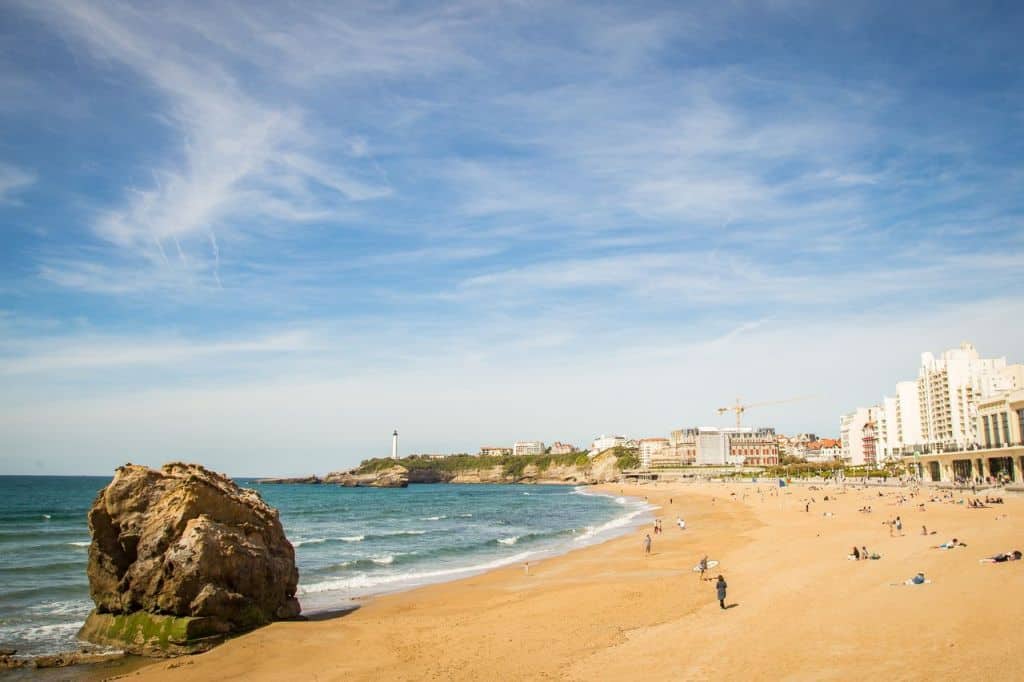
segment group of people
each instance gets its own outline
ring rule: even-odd
[[[872,559],[876,560],[882,557],[876,553],[869,553],[865,546],[858,547],[854,545],[849,556],[851,559],[859,561]]]
[[[883,522],[889,526],[889,533],[891,537],[897,534],[901,536],[903,535],[903,526],[902,521],[900,516],[898,516],[894,519],[889,521]]]

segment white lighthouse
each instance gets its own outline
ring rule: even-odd
[[[398,433],[397,429],[393,431],[392,454],[392,459],[398,459]]]

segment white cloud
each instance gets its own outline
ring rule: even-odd
[[[21,169],[6,163],[0,162],[0,204],[8,204],[17,202],[16,195],[36,182],[37,178],[34,173]]]
[[[159,282],[179,268],[168,268],[167,248],[196,248],[196,260],[208,259],[206,243],[214,230],[258,231],[268,218],[296,222],[323,218],[344,209],[344,203],[386,197],[392,190],[373,167],[357,168],[356,157],[365,154],[365,144],[348,155],[335,156],[330,164],[317,159],[318,141],[310,135],[303,113],[283,100],[266,99],[247,92],[238,79],[222,66],[194,48],[196,26],[175,25],[179,32],[170,32],[158,14],[134,9],[130,6],[71,4],[40,9],[46,17],[86,45],[95,56],[129,67],[167,98],[168,109],[162,113],[181,142],[180,161],[165,162],[153,170],[155,186],[132,188],[124,205],[105,211],[95,225],[96,233],[106,241],[144,256],[151,266],[164,267],[155,279]],[[53,269],[43,271],[52,281],[67,281],[53,277]],[[329,188],[334,196],[326,196],[316,188]],[[184,257],[179,269],[188,270]],[[184,281],[197,273],[184,273]]]
[[[312,338],[309,332],[300,330],[279,333],[252,339],[201,342],[162,336],[125,338],[87,334],[69,338],[52,338],[42,337],[16,342],[9,341],[0,347],[0,375],[49,374],[59,376],[78,371],[106,370],[147,366],[178,366],[202,359],[255,354],[292,353],[312,350]]]
[[[305,474],[341,468],[387,451],[391,429],[399,427],[406,451],[474,451],[481,443],[528,437],[584,443],[598,433],[614,430],[637,436],[662,435],[677,427],[729,422],[713,410],[740,395],[752,402],[815,394],[817,399],[761,408],[746,415],[747,424],[773,425],[785,432],[808,431],[836,435],[840,414],[892,391],[895,382],[915,375],[920,351],[941,350],[971,339],[986,357],[1008,355],[1010,361],[1023,361],[1024,329],[1001,324],[1024,315],[1022,301],[1003,298],[910,315],[869,312],[844,320],[823,319],[810,326],[769,320],[702,339],[681,342],[668,331],[653,338],[633,333],[618,350],[584,342],[572,347],[572,361],[529,344],[516,357],[479,355],[478,362],[466,364],[466,354],[424,338],[417,352],[418,367],[375,365],[341,375],[326,374],[321,362],[319,375],[296,377],[282,370],[276,378],[225,382],[211,378],[188,387],[125,391],[115,387],[96,388],[83,397],[69,397],[57,387],[47,394],[0,394],[0,425],[8,452],[45,452],[63,461],[64,471],[103,473],[126,460],[155,464],[182,456],[234,474]],[[0,461],[5,471],[20,470],[13,461]]]

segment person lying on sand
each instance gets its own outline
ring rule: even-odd
[[[923,572],[919,572],[914,576],[904,581],[903,585],[918,585],[930,583],[931,581],[926,579]]]
[[[953,540],[948,541],[932,548],[937,549],[945,549],[943,550],[952,549],[958,547],[966,547],[967,545],[956,538],[951,539]]]
[[[980,560],[981,562],[996,563],[1000,563],[1012,561],[1018,561],[1022,559],[1022,553],[1019,549],[1004,553],[999,553],[991,557],[988,557]]]

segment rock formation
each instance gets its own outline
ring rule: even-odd
[[[405,488],[409,483],[409,470],[402,466],[396,465],[389,468],[370,473],[359,473],[355,470],[329,473],[323,479],[324,483],[341,485],[347,487]]]
[[[79,634],[84,640],[116,646],[144,655],[165,655],[209,649],[220,637],[300,614],[300,606],[295,597],[298,576],[293,547],[286,538],[276,510],[267,505],[255,491],[240,488],[228,478],[197,465],[171,463],[158,471],[135,465],[120,466],[110,484],[97,495],[88,516],[92,540],[89,551],[88,576],[95,609]]]

